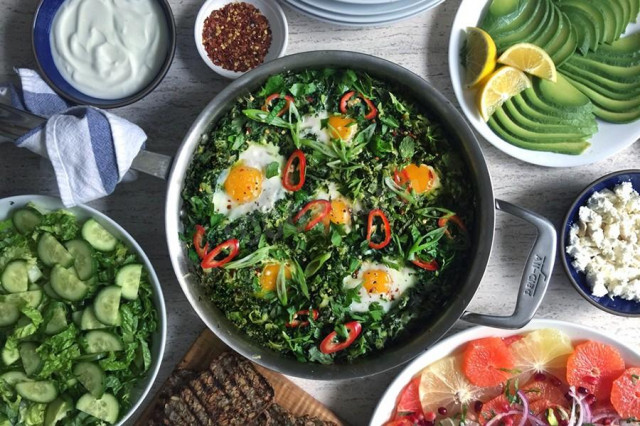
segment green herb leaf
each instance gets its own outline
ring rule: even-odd
[[[411,137],[405,136],[402,140],[399,146],[399,152],[401,157],[404,158],[409,159],[413,157],[415,150],[415,145],[414,141]]]
[[[279,169],[280,165],[280,163],[276,161],[275,161],[268,164],[265,171],[266,178],[269,179],[273,177],[278,176],[280,173]]]

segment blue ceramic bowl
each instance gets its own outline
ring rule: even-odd
[[[157,0],[165,15],[168,32],[168,47],[164,61],[156,77],[147,85],[135,94],[120,99],[102,99],[86,95],[73,87],[62,77],[53,60],[50,38],[50,33],[54,17],[65,0],[41,0],[34,17],[32,32],[32,46],[35,58],[43,78],[56,93],[73,103],[85,105],[91,105],[101,108],[115,108],[124,106],[140,100],[154,89],[162,81],[170,66],[174,56],[176,45],[176,28],[173,13],[167,0]]]
[[[599,308],[609,313],[622,316],[640,317],[640,302],[632,301],[610,296],[598,297],[591,294],[591,288],[586,279],[586,275],[576,271],[572,264],[572,258],[565,252],[569,239],[569,233],[573,224],[578,221],[578,212],[580,207],[584,205],[593,193],[606,189],[611,189],[620,183],[630,181],[636,191],[640,191],[640,170],[624,170],[607,175],[593,182],[582,191],[570,208],[564,220],[561,231],[560,246],[561,257],[564,268],[571,282],[578,292],[588,301]]]

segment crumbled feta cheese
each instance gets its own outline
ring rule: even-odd
[[[607,295],[611,297],[617,296],[624,299],[640,301],[640,195],[633,188],[631,182],[623,182],[612,190],[606,189],[595,193],[590,197],[585,205],[580,207],[578,214],[578,222],[573,224],[570,230],[569,241],[566,251],[573,260],[572,264],[576,270],[585,274],[595,296],[600,297]]]

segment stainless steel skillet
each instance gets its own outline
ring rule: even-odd
[[[556,233],[552,224],[539,215],[501,200],[494,199],[489,173],[478,142],[464,119],[448,100],[422,78],[394,63],[375,57],[359,53],[342,51],[314,51],[288,56],[268,63],[250,72],[233,82],[212,100],[199,115],[187,133],[172,163],[169,157],[143,151],[133,164],[135,169],[160,177],[168,177],[168,188],[165,213],[167,240],[171,261],[178,280],[190,303],[207,326],[230,346],[245,356],[267,367],[285,374],[312,379],[345,379],[372,375],[405,363],[437,342],[458,319],[489,326],[504,328],[518,328],[524,326],[533,316],[544,296],[555,260]],[[202,137],[231,106],[237,98],[259,88],[270,75],[289,70],[294,71],[326,67],[348,68],[366,72],[390,84],[410,96],[442,124],[467,165],[477,200],[476,222],[473,227],[471,258],[465,278],[459,285],[459,292],[443,307],[440,315],[409,338],[351,364],[324,365],[304,363],[282,356],[251,341],[226,318],[207,298],[192,271],[192,265],[180,240],[182,204],[181,194],[185,175],[195,150]],[[506,318],[467,312],[466,308],[477,290],[487,265],[493,241],[496,210],[504,211],[529,222],[537,228],[538,236],[526,261],[514,313]],[[3,133],[2,116],[0,111],[0,136],[17,136],[33,126],[33,122],[25,123],[16,131]]]

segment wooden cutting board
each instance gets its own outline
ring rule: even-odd
[[[340,426],[345,424],[326,407],[288,379],[284,375],[275,372],[253,363],[256,370],[266,378],[275,391],[275,402],[291,413],[297,416],[309,415],[327,421],[333,422]],[[214,358],[222,353],[231,349],[215,336],[209,329],[205,329],[196,340],[184,357],[175,369],[186,369],[198,371],[206,369]],[[154,411],[158,397],[158,393],[136,422],[135,426],[146,426]]]

